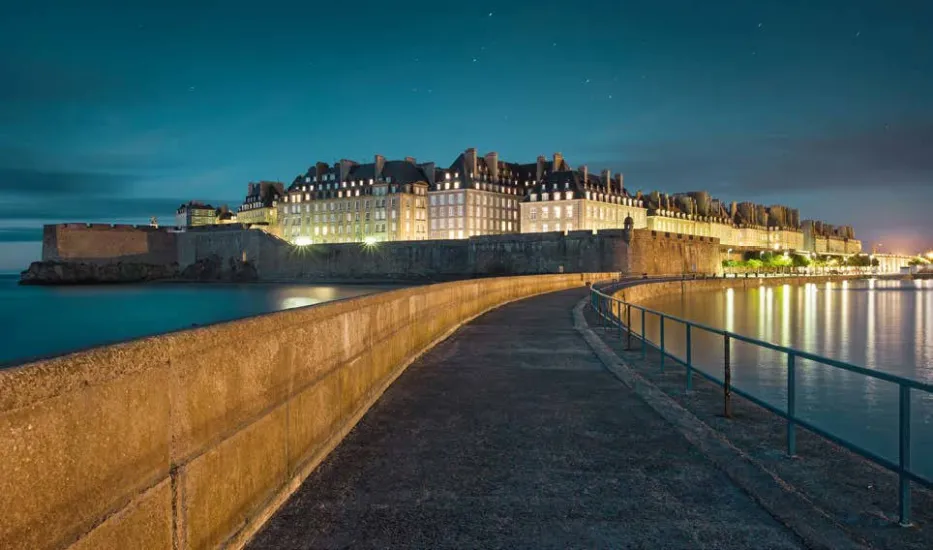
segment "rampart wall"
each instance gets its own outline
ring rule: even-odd
[[[177,257],[175,234],[164,229],[147,226],[71,223],[44,226],[43,235],[42,260],[47,261],[64,261],[94,263],[107,263],[119,261],[160,265],[174,263]]]
[[[260,279],[367,280],[408,279],[442,280],[484,276],[609,271],[658,274],[677,274],[688,272],[716,273],[720,271],[719,244],[717,239],[635,230],[630,244],[623,229],[595,232],[543,233],[477,237],[461,240],[387,242],[369,246],[358,243],[318,245],[298,247],[259,231],[193,232],[178,235],[179,264],[183,267],[212,256],[218,256],[224,266],[230,261],[246,259],[255,265]]]
[[[618,276],[608,273],[490,278],[421,286],[244,319],[84,351],[0,371],[0,510],[0,548],[145,548],[177,550],[241,546],[335,446],[413,359],[462,323],[487,310],[513,300]]]
[[[838,275],[829,276],[787,277],[716,278],[659,282],[648,281],[614,291],[613,296],[622,300],[637,304],[662,296],[687,292],[697,292],[717,290],[728,288],[746,289],[762,286],[777,286],[787,284],[801,284],[809,282],[817,282],[838,281],[852,279],[852,276]]]

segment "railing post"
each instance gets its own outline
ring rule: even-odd
[[[796,392],[795,371],[796,355],[789,352],[787,360],[787,435],[786,433],[787,454],[790,458],[796,456],[796,424],[795,420],[796,408]]]
[[[910,419],[911,414],[910,391],[909,386],[901,384],[900,389],[899,407],[900,411],[899,419],[899,505],[900,525],[907,526],[911,525],[910,518],[910,480],[906,473],[910,470]]]
[[[618,331],[620,342],[622,339],[623,324],[622,321],[622,305],[621,301],[613,300],[616,305],[616,319],[618,326]]]
[[[631,339],[632,335],[631,318],[631,305],[627,304],[626,308],[627,314],[627,344],[626,348],[629,352],[631,349]]]
[[[689,323],[685,325],[686,329],[685,338],[686,336],[686,381],[685,392],[689,392],[692,388],[692,357],[691,326]]]
[[[660,324],[660,369],[662,373],[664,371],[666,347],[665,346],[665,325],[664,320],[665,318],[663,314],[659,314]]]
[[[646,313],[645,309],[641,309],[641,327],[642,349],[642,358],[646,359],[647,354],[646,333],[646,327],[645,323],[646,319]]]
[[[730,349],[730,335],[724,335],[724,382],[723,386],[724,390],[724,409],[723,414],[725,418],[732,418],[731,391],[731,372]]]

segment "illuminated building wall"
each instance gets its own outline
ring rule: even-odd
[[[362,165],[344,159],[332,167],[320,162],[303,176],[299,176],[289,188],[281,208],[282,237],[296,244],[422,240],[427,238],[427,193],[429,182],[433,177],[433,163],[418,166],[413,159],[398,161],[387,161],[377,154],[373,163]]]
[[[621,173],[615,180],[607,170],[598,177],[589,174],[585,165],[579,170],[571,170],[564,164],[563,169],[549,173],[530,189],[525,202],[521,202],[521,232],[526,233],[585,230],[623,229],[627,218],[631,218],[634,229],[647,228],[647,211],[641,201],[628,195],[625,191]]]

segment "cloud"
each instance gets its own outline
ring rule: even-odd
[[[0,242],[32,242],[41,241],[42,237],[42,229],[35,227],[14,227],[10,228],[0,228]]]
[[[146,222],[150,216],[158,216],[162,224],[170,224],[170,219],[179,205],[188,202],[189,198],[141,198],[97,196],[86,197],[76,196],[63,196],[40,200],[19,200],[0,202],[0,220],[20,220],[39,221],[47,223],[94,221],[107,221],[134,219]],[[219,207],[224,203],[234,207],[239,204],[239,200],[215,201],[204,201]]]
[[[912,122],[867,129],[837,129],[829,134],[818,136],[771,135],[757,138],[719,137],[712,136],[708,139],[624,144],[614,148],[620,153],[612,156],[596,152],[603,160],[586,162],[593,168],[605,166],[625,172],[630,187],[676,191],[703,188],[715,193],[768,193],[815,189],[927,189],[933,180],[933,122]]]
[[[177,156],[169,154],[155,154],[159,140],[169,140],[157,132],[151,132],[125,141],[117,146],[104,149],[56,154],[22,146],[0,145],[0,192],[29,196],[65,195],[70,194],[122,194],[130,191],[137,182],[156,179],[178,173],[184,166]]]
[[[50,196],[75,195],[89,194],[94,195],[105,195],[124,190],[140,179],[138,176],[111,174],[113,173],[81,172],[77,171],[65,172],[44,171],[31,169],[0,168],[0,193],[34,197],[38,201]]]

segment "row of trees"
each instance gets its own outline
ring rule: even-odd
[[[796,268],[817,267],[866,267],[878,266],[879,262],[866,254],[859,254],[846,257],[830,256],[825,256],[767,252],[759,253],[747,252],[741,260],[723,260],[723,267],[730,268],[760,269],[783,268],[798,267]]]

